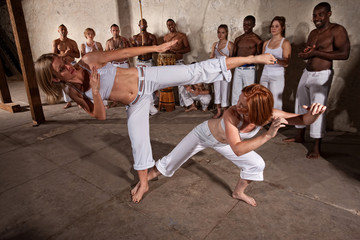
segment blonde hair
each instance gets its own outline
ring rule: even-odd
[[[93,32],[95,38],[96,34],[95,31],[91,28],[86,28],[84,32],[85,39],[86,37],[87,39],[86,34],[89,32]]]
[[[62,91],[65,86],[64,83],[60,82],[53,82],[54,77],[55,79],[53,71],[52,64],[54,57],[58,57],[58,55],[53,53],[48,53],[50,54],[44,54],[39,57],[35,63],[35,68],[36,78],[38,83],[40,87],[43,91],[46,94],[48,103],[52,104],[57,102],[61,99],[62,95]]]
[[[252,84],[245,87],[242,91],[246,99],[247,104],[249,111],[248,113],[250,122],[255,124],[261,126],[267,122],[272,116],[274,101],[271,91],[262,85],[258,84]]]

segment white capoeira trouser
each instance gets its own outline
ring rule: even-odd
[[[241,94],[243,88],[254,83],[255,83],[256,72],[255,65],[251,64],[247,64],[240,67],[235,68],[233,79],[232,92],[232,98],[231,105],[236,105],[238,101]]]
[[[153,65],[153,60],[151,59],[144,61],[137,58],[136,61],[136,67],[142,67],[140,66],[147,67],[152,67]]]
[[[328,93],[329,93],[333,77],[333,70],[313,71],[315,72],[308,71],[305,69],[300,80],[297,90],[295,106],[295,113],[300,114],[304,114],[308,111],[302,108],[303,105],[309,106],[313,103],[318,103],[326,105],[327,101]],[[314,123],[310,125],[310,137],[315,138],[323,138],[325,134],[326,130],[326,125],[325,112],[319,116],[319,117]],[[305,128],[305,125],[296,125],[296,128]]]
[[[183,107],[185,106],[184,100],[182,99],[184,99],[186,94],[187,94],[187,92],[185,88],[185,86],[181,85],[178,86],[179,102],[180,106]],[[181,60],[177,60],[175,64],[178,65],[184,65],[184,63],[183,59],[179,59]]]
[[[135,63],[136,65],[136,67],[151,67],[155,64],[153,64],[153,60],[151,59],[145,61],[141,60],[138,58],[137,58]],[[151,106],[152,105],[153,107],[156,101],[157,103],[157,98],[155,93],[153,93],[152,98]]]
[[[285,84],[285,75],[283,70],[281,74],[281,72],[277,74],[275,73],[264,73],[264,70],[263,72],[259,83],[269,89],[272,93],[274,98],[274,108],[281,110],[283,105],[282,100],[282,96]]]
[[[254,151],[249,152],[238,157],[232,150],[229,144],[220,143],[212,135],[208,126],[208,121],[205,121],[196,127],[166,156],[156,162],[156,166],[162,175],[169,177],[171,177],[177,169],[181,167],[187,160],[198,152],[206,148],[211,148],[215,150],[231,161],[241,169],[240,176],[243,179],[255,181],[263,181],[263,171],[265,167],[265,163],[261,156]]]
[[[209,104],[211,100],[211,95],[209,94],[198,95],[194,95],[191,93],[187,92],[187,94],[184,94],[183,97],[184,105],[187,107],[193,104],[195,100],[196,101],[200,101],[200,102],[202,106],[202,110],[205,111],[208,107]],[[214,84],[217,83],[216,81]],[[225,82],[223,81],[222,81],[220,82]]]
[[[221,104],[221,107],[228,107],[229,105],[229,83],[225,81],[214,82],[214,104]]]
[[[121,62],[115,61],[113,61],[112,64],[120,68],[128,68],[130,67],[129,62],[130,61],[126,60]]]
[[[225,58],[213,59],[189,65],[178,65],[154,67],[138,68],[139,76],[139,83],[138,96],[127,106],[128,124],[128,131],[132,146],[132,150],[134,159],[134,170],[144,170],[153,167],[155,163],[153,159],[150,141],[149,118],[149,111],[152,94],[156,90],[179,85],[181,84],[188,85],[192,85],[203,82],[208,83],[224,80],[231,81],[231,72],[227,70]]]

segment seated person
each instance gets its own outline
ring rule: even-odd
[[[185,94],[183,94],[183,99],[185,107],[186,107],[185,112],[189,112],[197,109],[196,105],[195,105],[194,101],[200,101],[200,102],[202,106],[202,109],[205,113],[208,109],[208,106],[211,100],[211,96],[210,96],[208,88],[202,83],[201,83],[193,85],[189,85],[185,87]]]

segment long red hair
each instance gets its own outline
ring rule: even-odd
[[[246,98],[247,106],[249,110],[248,114],[250,122],[260,126],[266,123],[272,116],[274,101],[271,91],[262,85],[258,84],[254,84],[244,87],[242,92]]]

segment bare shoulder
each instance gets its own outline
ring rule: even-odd
[[[253,35],[254,39],[258,42],[262,42],[262,40],[259,35],[258,35],[255,33],[253,33]]]
[[[290,46],[291,44],[289,40],[288,39],[284,39],[283,45],[286,45]],[[264,42],[264,44],[265,44],[265,43]]]
[[[331,30],[333,33],[346,33],[347,35],[347,32],[345,28],[346,27],[344,27],[341,25],[336,23],[332,23]]]

